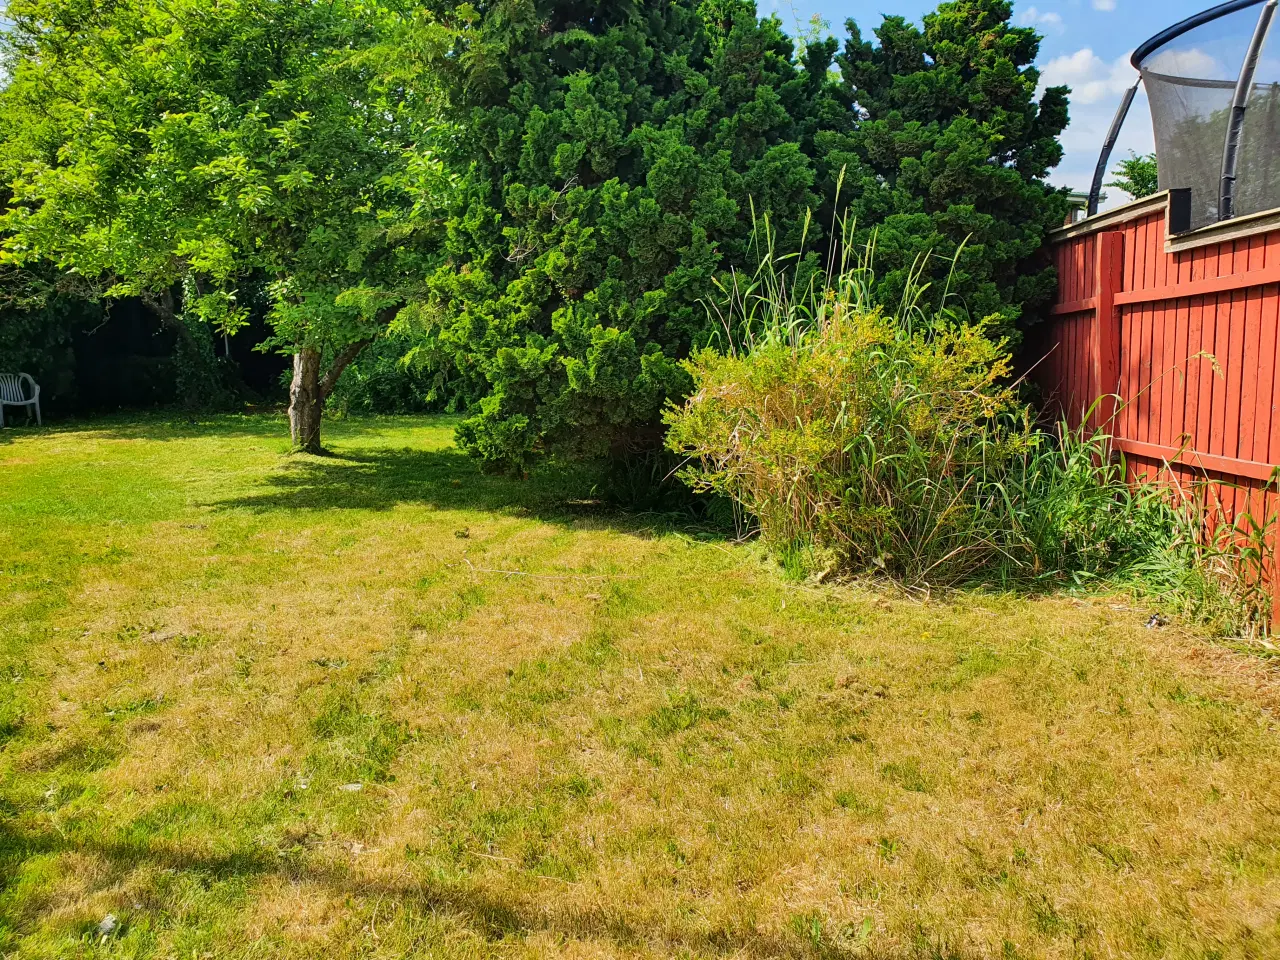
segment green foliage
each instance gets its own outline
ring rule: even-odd
[[[177,337],[173,358],[178,398],[182,406],[190,410],[216,410],[233,408],[237,399],[233,372],[229,360],[217,357],[212,327],[191,313],[185,313],[176,320],[185,327],[186,335]]]
[[[1119,188],[1133,199],[1149,196],[1159,191],[1157,158],[1155,154],[1139,155],[1131,151],[1130,157],[1120,162],[1112,174],[1116,178],[1105,186]]]
[[[0,373],[28,372],[41,384],[45,403],[56,400],[73,390],[74,374],[70,347],[72,332],[80,315],[72,301],[50,296],[51,281],[46,271],[0,268]]]
[[[445,409],[448,400],[440,391],[435,373],[429,369],[405,360],[407,346],[404,341],[389,337],[378,340],[366,350],[345,370],[329,402],[329,408],[341,413],[418,413]]]
[[[753,490],[749,506],[772,541],[833,551],[842,568],[875,566],[916,581],[961,579],[1000,546],[973,534],[992,509],[993,484],[985,469],[1016,454],[1018,435],[999,431],[994,418],[1009,411],[1010,397],[995,384],[1007,373],[1007,358],[981,327],[964,326],[908,335],[882,316],[873,314],[838,320],[799,351],[781,343],[761,345],[750,357],[747,380],[738,383],[733,370],[740,359],[704,354],[695,359],[701,396],[711,402],[693,404],[716,423],[673,421],[673,441],[708,463],[729,464],[741,456],[752,465],[750,479],[712,468],[706,476],[734,481],[725,489]],[[706,450],[691,441],[707,427],[714,440]],[[751,410],[765,415],[757,424]],[[976,473],[983,482],[968,483]]]
[[[1159,550],[1152,551],[1139,563],[1140,587],[1183,617],[1204,625],[1220,636],[1265,640],[1274,633],[1273,571],[1276,563],[1276,515],[1269,510],[1261,515],[1245,510],[1228,522],[1220,514],[1222,489],[1206,477],[1172,500],[1165,489],[1146,487],[1148,494],[1159,498],[1164,517],[1166,536]]]
[[[759,271],[725,290],[725,350],[704,349],[685,363],[697,390],[684,404],[667,410],[668,447],[689,459],[682,476],[693,488],[729,496],[749,516],[788,572],[885,573],[915,585],[944,585],[976,580],[1015,583],[1123,579],[1223,631],[1266,630],[1271,600],[1263,585],[1274,529],[1268,518],[1242,518],[1233,528],[1206,530],[1195,498],[1174,499],[1162,486],[1130,484],[1105,432],[1041,431],[1010,385],[1008,346],[952,310],[932,311],[929,291],[916,273],[892,316],[877,306],[869,252],[843,255],[825,274],[813,275],[798,257],[777,257],[766,244]]]
[[[487,465],[520,473],[548,452],[595,459],[660,448],[662,407],[692,388],[682,362],[715,332],[703,301],[731,271],[748,266],[753,212],[786,226],[785,244],[798,245],[806,217],[848,206],[862,231],[879,230],[879,299],[895,299],[915,269],[931,278],[952,271],[952,291],[1002,340],[1048,298],[1053,274],[1031,261],[1047,230],[1063,221],[1063,200],[1043,180],[1062,154],[1055,138],[1067,121],[1065,90],[1052,88],[1036,100],[1038,37],[1012,25],[1007,1],[945,2],[919,26],[887,16],[869,44],[852,22],[843,48],[814,24],[795,41],[747,0],[631,0],[418,5],[402,0],[344,0],[323,4],[275,2],[12,0],[0,51],[9,80],[0,94],[0,180],[13,190],[0,222],[0,257],[13,264],[52,263],[88,298],[142,296],[184,342],[193,336],[183,317],[229,331],[246,322],[246,284],[267,278],[273,349],[334,359],[324,378],[317,362],[302,365],[321,404],[347,361],[388,330],[414,344],[412,362],[433,397],[473,407],[458,436]],[[810,228],[808,241],[821,253],[825,238]],[[199,336],[183,348],[197,357]]]
[[[797,289],[767,267],[762,284],[732,291],[734,313],[763,323],[746,325],[743,349],[699,351],[686,365],[698,390],[684,405],[667,411],[668,445],[693,461],[683,474],[694,488],[729,496],[756,520],[767,543],[793,562],[807,552],[846,572],[880,569],[912,582],[953,583],[1009,556],[1013,531],[999,529],[1010,517],[1002,482],[1028,450],[1029,432],[1019,428],[1021,411],[1005,381],[1011,367],[1005,343],[992,340],[983,324],[954,323],[945,318],[918,328],[863,303],[869,273],[861,264],[840,271],[830,283]]]
[[[898,16],[886,16],[875,32],[877,43],[866,41],[854,21],[847,22],[849,36],[836,60],[842,75],[841,94],[858,119],[846,129],[825,129],[816,136],[815,149],[831,197],[837,172],[848,169],[839,208],[859,224],[861,241],[877,230],[878,297],[886,303],[898,300],[922,256],[925,275],[936,280],[951,274],[950,292],[960,297],[973,317],[996,316],[991,334],[1016,341],[1018,324],[1034,321],[1038,309],[1049,302],[1056,280],[1053,270],[1035,260],[1047,232],[1061,225],[1066,213],[1065,197],[1048,186],[1044,178],[1063,156],[1057,137],[1067,124],[1067,88],[1051,87],[1036,99],[1040,73],[1033,65],[1040,42],[1033,29],[1010,26],[1011,4],[1003,0],[958,0],[942,3],[917,26]]]
[[[760,21],[748,2],[549,3],[545,1],[490,8],[461,26],[453,94],[462,123],[452,161],[463,170],[449,224],[448,262],[431,277],[431,311],[423,315],[420,333],[456,367],[466,393],[480,401],[459,435],[466,447],[492,465],[521,472],[543,451],[595,457],[638,446],[657,446],[662,404],[687,392],[689,380],[676,361],[707,336],[704,298],[718,272],[741,259],[747,245],[749,199],[792,224],[819,202],[813,165],[803,149],[825,101],[827,58],[802,69],[777,20]]]
[[[419,312],[416,332],[457,369],[464,393],[480,402],[459,433],[464,446],[491,466],[522,472],[547,451],[596,457],[652,446],[660,436],[659,412],[666,401],[684,396],[691,384],[679,361],[705,344],[712,332],[703,302],[719,277],[748,264],[753,210],[788,228],[783,243],[797,244],[808,212],[848,203],[865,230],[880,226],[883,296],[900,290],[923,254],[925,274],[937,274],[959,250],[953,289],[980,315],[999,315],[991,333],[998,340],[1052,291],[1052,273],[1027,267],[1048,229],[1063,221],[1062,200],[1043,181],[1062,153],[1054,138],[1066,123],[1065,92],[1055,88],[1035,102],[1037,39],[1032,31],[1010,27],[1008,3],[946,3],[919,28],[887,17],[876,48],[863,42],[855,26],[840,56],[837,42],[811,31],[794,44],[776,18],[759,20],[753,4],[731,0],[672,3],[521,3],[460,17],[451,86],[461,129],[450,160],[463,174],[449,222],[448,260],[431,279],[431,310]],[[845,166],[850,170],[842,199],[837,184]]]
[[[439,45],[432,23],[414,5],[355,0],[318,4],[253,0],[211,5],[203,0],[131,0],[110,4],[84,4],[67,0],[12,0],[6,13],[14,25],[0,40],[8,81],[0,96],[0,175],[13,194],[0,220],[0,258],[11,264],[55,263],[86,298],[144,297],[184,343],[182,362],[190,373],[209,358],[191,321],[231,333],[247,321],[243,287],[251,278],[268,277],[276,347],[335,351],[377,336],[389,320],[386,310],[404,297],[399,288],[427,273],[417,233],[430,218],[428,197],[440,174],[429,150],[434,89],[423,63]],[[391,62],[386,45],[394,42],[399,56]]]

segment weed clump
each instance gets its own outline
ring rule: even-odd
[[[1154,484],[1133,485],[1104,430],[1042,430],[1032,409],[1019,399],[1008,341],[991,337],[990,326],[948,306],[930,307],[920,267],[907,279],[902,300],[892,311],[874,300],[874,243],[853,252],[847,243],[824,269],[802,255],[777,256],[767,220],[757,234],[762,264],[753,276],[736,275],[722,288],[721,341],[685,361],[696,388],[684,404],[667,408],[668,446],[687,460],[680,476],[696,490],[724,495],[739,507],[741,522],[753,526],[792,576],[883,574],[917,587],[992,581],[1003,586],[1107,578],[1129,581],[1228,631],[1257,628],[1269,611],[1257,577],[1241,571],[1238,530],[1207,531],[1190,501]]]

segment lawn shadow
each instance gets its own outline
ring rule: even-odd
[[[283,412],[251,412],[232,414],[192,414],[169,410],[119,413],[47,419],[42,427],[21,428],[15,431],[0,430],[0,442],[4,442],[4,435],[11,432],[27,438],[62,435],[82,435],[108,440],[145,440],[155,442],[166,442],[211,437],[240,438],[251,437],[288,443],[288,422]]]
[[[30,424],[20,421],[16,423],[11,421],[10,414],[6,413],[6,421],[4,427],[0,429],[0,445],[8,445],[19,439],[35,436],[47,431],[48,427],[37,427],[33,420]]]
[[[455,448],[427,450],[407,448],[337,450],[320,457],[299,455],[287,461],[281,470],[264,478],[254,493],[210,502],[209,506],[218,511],[247,510],[257,513],[340,510],[386,511],[407,503],[437,510],[476,511],[508,516],[532,516],[551,523],[578,524],[588,519],[619,533],[651,537],[656,531],[695,530],[701,538],[731,536],[731,532],[698,520],[691,514],[628,511],[601,498],[596,489],[598,476],[587,468],[549,463],[526,480],[482,473],[473,459]]]
[[[588,466],[544,463],[527,479],[483,474],[475,460],[450,445],[459,416],[442,415],[351,416],[326,420],[323,455],[289,454],[288,422],[282,410],[201,416],[172,411],[123,414],[60,422],[44,428],[46,434],[76,435],[94,439],[159,443],[194,440],[251,441],[279,459],[250,492],[204,504],[215,510],[248,510],[258,513],[333,510],[385,511],[406,503],[441,509],[527,516],[563,524],[593,521],[618,532],[651,537],[656,531],[687,530],[705,539],[732,538],[731,528],[699,517],[692,509],[629,510],[599,495],[600,470]],[[36,435],[34,430],[0,431],[0,444]]]
[[[491,943],[548,932],[564,942],[605,941],[619,946],[661,946],[672,953],[734,957],[802,958],[816,955],[804,943],[738,925],[701,928],[679,923],[669,917],[657,922],[630,916],[626,904],[557,907],[545,897],[508,890],[500,893],[485,888],[483,881],[467,878],[448,884],[403,871],[394,879],[372,876],[341,863],[317,862],[314,855],[286,853],[268,848],[240,849],[225,853],[202,853],[142,840],[121,843],[79,838],[61,832],[25,830],[0,819],[0,863],[11,868],[32,857],[65,854],[96,857],[105,860],[113,882],[124,882],[133,871],[147,868],[188,875],[206,887],[217,881],[280,879],[292,885],[316,884],[349,904],[359,900],[397,903],[413,914],[441,912],[455,916],[469,932]],[[14,916],[12,930],[21,934],[24,923]],[[123,930],[133,918],[122,913]],[[158,913],[165,907],[152,903],[150,908]],[[0,894],[7,884],[0,880]]]

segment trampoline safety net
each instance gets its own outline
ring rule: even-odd
[[[1148,53],[1139,64],[1149,101],[1155,135],[1160,189],[1191,188],[1192,229],[1218,221],[1224,146],[1237,80],[1259,20],[1259,7],[1250,6],[1202,24]],[[1280,44],[1273,29],[1263,45],[1247,104],[1240,145],[1236,179],[1234,216],[1238,216],[1280,207]]]

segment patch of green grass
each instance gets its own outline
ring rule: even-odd
[[[592,502],[592,479],[563,469],[518,481],[483,475],[453,447],[451,418],[344,419],[329,425],[333,457],[289,456],[280,417],[233,416],[197,421],[147,416],[3,435],[0,465],[0,956],[19,958],[80,957],[632,956],[657,957],[1248,957],[1280,954],[1273,904],[1280,863],[1280,750],[1273,727],[1275,665],[1177,630],[1145,631],[1146,614],[1118,603],[964,593],[924,604],[853,587],[814,587],[791,581],[757,547],[682,528],[678,518],[624,516]]]
[[[695,728],[704,720],[715,721],[723,719],[728,716],[728,711],[718,707],[706,708],[695,695],[685,692],[670,697],[668,702],[657,707],[648,716],[648,725],[657,737],[666,737]]]
[[[906,791],[921,793],[929,793],[932,789],[931,780],[922,769],[919,761],[915,758],[906,758],[899,762],[887,763],[881,769],[881,774],[885,779]]]
[[[329,689],[318,713],[311,722],[310,730],[316,744],[308,758],[307,768],[313,773],[327,777],[329,781],[355,784],[388,782],[392,778],[391,769],[409,735],[404,723],[390,719],[367,708],[357,691],[349,687],[337,686]]]

